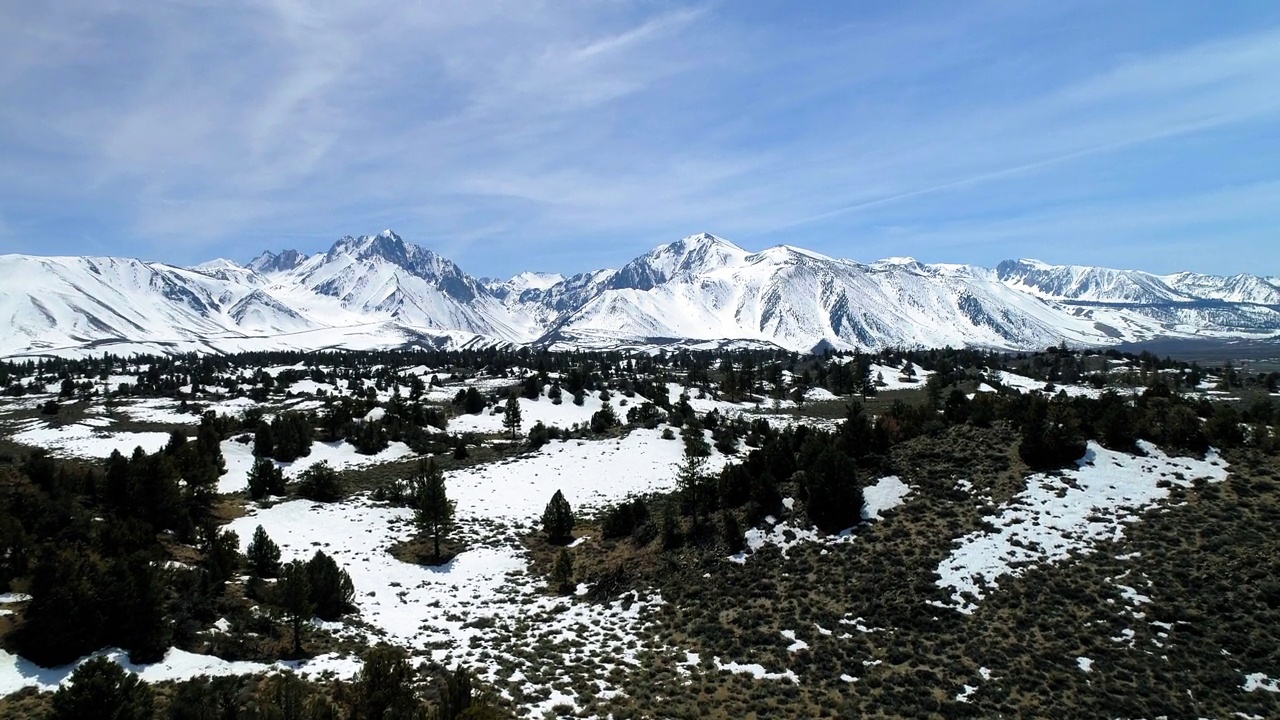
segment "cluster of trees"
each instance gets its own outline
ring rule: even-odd
[[[282,566],[278,564],[278,547],[273,553],[270,540],[263,531],[260,538],[255,534],[255,542],[261,541],[266,547],[258,551],[260,563],[263,555],[276,555],[276,567],[272,568],[268,563],[266,569],[279,576],[274,585],[268,585],[257,575],[250,587],[250,596],[279,607],[289,621],[293,639],[293,654],[301,657],[303,649],[303,629],[313,617],[334,621],[354,609],[354,586],[348,573],[340,568],[333,559],[318,550],[309,561],[295,560]]]
[[[1173,452],[1203,453],[1210,445],[1223,449],[1247,444],[1271,453],[1279,449],[1273,425],[1280,417],[1280,412],[1269,398],[1262,398],[1242,411],[1228,403],[1212,403],[1202,398],[1177,394],[1156,373],[1143,394],[1134,397],[1106,391],[1097,397],[1036,393],[979,393],[971,397],[954,384],[967,378],[967,372],[941,357],[919,402],[895,401],[873,418],[856,400],[848,405],[845,419],[831,432],[800,425],[775,430],[765,419],[731,424],[733,436],[743,438],[749,450],[743,459],[715,474],[706,473],[701,429],[728,426],[716,413],[686,415],[682,432],[686,442],[685,460],[677,472],[677,490],[670,498],[633,499],[608,508],[600,518],[604,538],[630,538],[641,546],[659,539],[667,549],[689,542],[721,542],[735,552],[742,545],[741,527],[759,524],[767,515],[782,516],[784,497],[794,497],[801,502],[793,509],[822,531],[834,532],[859,523],[863,488],[870,479],[893,471],[888,452],[896,444],[921,436],[941,433],[950,425],[1008,423],[1019,431],[1018,455],[1034,470],[1049,470],[1072,465],[1084,455],[1086,440],[1094,439],[1109,448],[1134,452],[1141,437]],[[668,418],[680,415],[680,402],[670,408]],[[635,420],[641,420],[643,411],[635,408]]]
[[[16,466],[0,467],[0,591],[21,579],[32,596],[11,639],[17,652],[41,665],[60,665],[109,645],[123,648],[134,662],[156,662],[170,646],[192,646],[215,618],[235,615],[237,605],[226,593],[227,583],[247,565],[252,578],[250,593],[295,622],[300,613],[333,619],[352,608],[353,589],[349,575],[321,552],[302,564],[306,604],[286,604],[288,567],[280,567],[280,550],[260,528],[250,544],[247,559],[239,553],[239,537],[216,526],[208,500],[222,460],[216,443],[174,440],[154,455],[138,449],[128,458],[116,453],[101,467],[56,460],[37,450]],[[193,563],[170,563],[169,538],[192,545],[198,559]],[[280,577],[274,584],[262,579]]]
[[[37,450],[16,466],[0,471],[0,589],[23,578],[33,597],[13,638],[17,649],[28,658],[45,665],[65,663],[106,645],[120,646],[139,662],[156,660],[170,644],[183,641],[214,618],[217,601],[240,562],[235,534],[219,531],[211,518],[211,500],[222,460],[217,444],[203,440],[178,442],[177,438],[155,455],[138,449],[128,458],[114,452],[102,468],[58,461]],[[201,561],[193,567],[166,567],[167,551],[160,540],[164,531],[199,548]]]
[[[276,415],[270,422],[260,421],[257,426],[254,438],[254,454],[258,457],[269,457],[281,462],[291,462],[299,458],[310,455],[316,423],[316,418],[310,413],[299,411],[285,411]]]
[[[261,676],[201,677],[179,683],[167,701],[167,711],[161,712],[156,692],[146,683],[108,659],[96,658],[83,663],[51,698],[50,720],[84,720],[96,717],[117,720],[209,720],[241,720],[273,718],[288,720],[389,720],[502,720],[515,717],[490,694],[478,690],[470,673],[461,667],[451,671],[439,666],[416,670],[401,650],[381,644],[364,653],[362,671],[350,682],[311,683],[290,672]]]

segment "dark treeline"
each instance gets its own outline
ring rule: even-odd
[[[430,383],[482,373],[500,376],[516,370],[558,375],[568,393],[598,389],[599,384],[626,377],[669,378],[699,386],[713,385],[729,400],[779,393],[784,371],[794,376],[791,388],[819,386],[841,395],[875,391],[875,376],[867,371],[872,364],[896,368],[911,364],[927,369],[1008,369],[1048,382],[1146,386],[1150,374],[1163,373],[1174,390],[1197,385],[1210,371],[1226,388],[1255,385],[1276,391],[1280,373],[1243,374],[1229,364],[1209,368],[1144,352],[1136,355],[1112,350],[1071,350],[1063,346],[1032,354],[963,349],[909,350],[812,355],[780,350],[619,352],[553,352],[536,348],[497,348],[452,350],[413,349],[359,352],[267,352],[230,355],[104,356],[79,359],[45,358],[0,362],[0,391],[13,395],[44,391],[53,383],[65,397],[93,394],[157,395],[193,397],[209,393],[265,399],[273,395],[288,395],[293,384],[303,380],[340,386],[350,394],[374,399],[378,391],[403,388],[407,399],[417,401]],[[425,381],[417,375],[405,376],[405,368],[447,368],[450,375]],[[271,366],[288,368],[273,374],[262,370]]]
[[[235,618],[246,632],[281,634],[271,619],[255,616],[227,585],[247,567],[236,534],[219,528],[213,513],[217,476],[223,471],[213,416],[205,416],[195,442],[176,432],[168,446],[152,455],[137,448],[128,458],[116,452],[101,466],[58,461],[37,450],[15,465],[0,468],[0,591],[20,582],[32,597],[21,615],[22,621],[6,640],[18,653],[44,666],[60,665],[107,646],[122,647],[136,663],[155,662],[172,646],[198,650],[205,641],[199,635],[218,618]],[[288,605],[289,583],[261,581],[278,573],[260,558],[247,566],[252,577],[246,594],[292,619],[299,613],[333,619],[353,609],[350,577],[319,551],[304,567],[302,607]],[[252,654],[241,632],[229,633],[223,647],[233,659]],[[296,621],[293,636],[295,654],[302,654],[301,637]],[[178,552],[185,561],[173,562]]]

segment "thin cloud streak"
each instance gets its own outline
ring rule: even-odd
[[[75,207],[74,232],[177,263],[206,259],[214,250],[245,259],[266,244],[316,237],[310,251],[345,233],[372,232],[391,225],[411,239],[456,253],[459,262],[481,274],[504,274],[532,264],[548,270],[618,264],[656,242],[707,229],[752,245],[800,244],[829,254],[850,254],[877,226],[956,228],[975,214],[1017,219],[1036,210],[1142,212],[1153,195],[1202,195],[1211,183],[1244,186],[1267,178],[1228,161],[1232,152],[1280,162],[1280,142],[1255,131],[1255,146],[1233,146],[1230,135],[1271,122],[1280,114],[1273,78],[1280,76],[1280,25],[1247,17],[1199,35],[1184,30],[1157,40],[1108,22],[1107,8],[1066,1],[1046,8],[1011,8],[1001,3],[882,8],[813,7],[775,17],[764,6],[290,1],[0,8],[0,146],[13,158],[0,168],[0,216],[24,226],[62,234],[71,221],[54,217],[51,207]],[[919,246],[894,252],[927,256],[949,238],[937,232],[914,233]],[[1019,240],[992,230],[987,244],[1011,254]],[[583,264],[547,269],[541,259]]]

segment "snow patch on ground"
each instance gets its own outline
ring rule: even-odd
[[[330,674],[342,678],[352,678],[360,668],[360,661],[353,657],[334,654],[322,655],[308,660],[294,661],[282,661],[271,664],[242,661],[230,661],[171,648],[160,662],[140,665],[131,663],[124,651],[112,648],[103,650],[64,666],[45,668],[0,649],[0,695],[6,695],[30,686],[43,691],[53,691],[66,682],[80,665],[94,657],[106,657],[148,682],[180,681],[200,676],[220,676],[253,674],[271,671],[293,670],[306,677]]]
[[[91,424],[79,423],[57,426],[48,424],[42,420],[36,419],[18,424],[18,431],[11,435],[10,439],[18,443],[47,449],[54,456],[89,458],[108,458],[115,449],[127,457],[139,446],[150,454],[166,446],[170,434],[161,432],[110,432]]]
[[[790,669],[780,672],[769,672],[761,665],[757,663],[746,664],[734,662],[722,663],[717,655],[713,660],[717,669],[734,673],[751,675],[757,679],[779,680],[784,679],[799,685],[799,677]]]
[[[1263,691],[1275,693],[1280,693],[1280,679],[1270,678],[1265,674],[1260,672],[1247,674],[1241,687],[1246,692]]]
[[[1034,392],[1041,392],[1051,395],[1056,395],[1059,391],[1064,392],[1070,397],[1084,397],[1095,398],[1100,397],[1103,391],[1089,386],[1055,383],[1051,384],[1003,370],[997,372],[997,379],[1005,386],[1025,393]]]
[[[384,450],[374,455],[363,455],[356,452],[355,446],[342,441],[328,443],[313,442],[310,454],[288,463],[275,462],[289,481],[295,479],[314,464],[324,461],[337,470],[371,466],[412,457],[416,454],[404,443],[394,441]],[[240,443],[233,440],[225,440],[221,444],[227,472],[219,477],[218,488],[219,493],[232,493],[247,490],[248,478],[255,460],[252,443]]]
[[[861,512],[862,520],[881,520],[883,512],[894,508],[902,504],[911,491],[910,487],[897,476],[887,476],[881,478],[871,485],[863,489],[863,506]]]
[[[596,393],[585,393],[583,406],[574,405],[572,395],[565,391],[560,404],[554,404],[552,400],[544,396],[535,401],[522,397],[518,398],[522,422],[521,428],[524,433],[538,422],[543,422],[547,427],[555,426],[567,428],[575,424],[586,424],[590,422],[591,416],[602,408],[603,404]],[[449,431],[456,432],[501,433],[506,431],[503,425],[505,415],[503,402],[493,408],[489,408],[478,414],[464,414],[449,420]],[[618,402],[625,397],[619,394],[611,396],[609,401],[620,418],[625,416],[628,407],[619,407]],[[628,403],[643,402],[641,398],[630,398]]]
[[[1125,523],[1132,522],[1140,511],[1168,496],[1170,486],[1188,487],[1195,477],[1219,482],[1227,476],[1226,464],[1212,450],[1205,460],[1168,456],[1149,443],[1139,442],[1147,458],[1108,450],[1090,441],[1087,452],[1076,468],[1057,475],[1039,474],[1028,477],[1026,489],[987,520],[996,528],[991,532],[979,531],[961,538],[950,556],[939,564],[937,586],[953,590],[949,606],[969,615],[1000,576],[1020,574],[1022,564],[1061,561],[1076,552],[1088,552],[1096,541],[1121,539]]]
[[[121,405],[117,407],[118,412],[135,421],[162,424],[185,425],[198,425],[201,419],[200,415],[180,410],[180,404],[168,400],[147,398]]]
[[[870,368],[869,375],[878,390],[888,391],[893,390],[916,389],[923,389],[932,371],[925,370],[917,364],[907,363],[915,375],[910,377],[902,375],[906,366],[898,368],[873,363]]]
[[[459,519],[499,519],[510,522],[531,524],[539,519],[547,503],[558,489],[562,491],[576,513],[581,514],[633,495],[674,489],[677,466],[683,461],[683,443],[662,440],[660,430],[636,429],[623,438],[603,440],[578,440],[554,441],[531,453],[506,461],[445,473],[450,498],[456,500]],[[728,459],[714,450],[707,463],[707,472],[717,473]]]
[[[780,632],[783,637],[791,642],[787,649],[791,652],[796,652],[809,649],[809,644],[805,641],[796,639],[796,632],[793,630],[784,630]]]

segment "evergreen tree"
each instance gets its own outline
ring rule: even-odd
[[[572,532],[575,522],[571,507],[561,491],[557,490],[547,505],[542,516],[542,521],[545,533],[552,542],[567,542],[572,536]]]
[[[315,607],[315,615],[325,620],[334,621],[353,608],[354,588],[349,574],[338,566],[332,558],[318,550],[307,564],[307,568],[312,602]]]
[[[101,571],[91,559],[87,548],[78,546],[57,547],[47,546],[38,556],[33,570],[30,588],[32,599],[24,612],[25,620],[19,631],[18,647],[23,656],[41,665],[49,667],[64,664],[100,648],[105,644],[107,624],[99,592]]]
[[[135,675],[126,671],[116,663],[106,658],[98,657],[84,662],[71,675],[69,684],[63,685],[53,696],[50,720],[149,720],[155,716],[153,691]]]
[[[370,649],[364,656],[364,663],[354,682],[354,718],[361,720],[381,720],[385,718],[413,718],[421,709],[421,703],[413,689],[414,673],[402,649],[383,644]]]
[[[304,624],[312,618],[315,608],[311,598],[311,589],[307,564],[300,560],[294,560],[285,566],[276,587],[280,605],[291,625],[294,643],[293,652],[296,657],[302,654],[302,631]]]
[[[115,580],[112,595],[115,618],[111,623],[120,645],[128,651],[131,662],[139,664],[156,662],[162,659],[171,644],[172,632],[166,614],[166,570],[151,561],[141,552],[128,558],[117,561],[111,575]]]
[[[467,444],[466,439],[463,435],[458,435],[454,444],[453,451],[453,459],[458,460],[463,460],[469,458],[469,452],[467,449]]]
[[[443,473],[432,458],[418,465],[418,474],[410,481],[414,486],[414,498],[415,521],[420,531],[428,535],[433,540],[433,557],[436,564],[441,560],[441,542],[452,528],[455,510],[455,503],[448,499]]]
[[[804,473],[801,489],[808,518],[820,529],[829,534],[855,525],[860,517],[862,502],[862,490],[856,483],[856,466],[848,455],[832,448],[821,450]]]
[[[530,430],[528,436],[528,444],[531,449],[536,450],[545,445],[550,441],[550,434],[548,429],[542,421],[538,421]]]
[[[327,461],[321,461],[312,465],[302,473],[299,479],[298,491],[301,496],[319,502],[333,502],[341,499],[343,494],[341,479],[337,471],[330,466]]]
[[[255,693],[255,698],[259,711],[258,717],[264,720],[314,720],[307,707],[311,694],[305,682],[290,670],[281,673],[270,675],[263,679]]]
[[[593,432],[598,434],[603,432],[620,424],[618,417],[610,402],[606,400],[602,404],[601,409],[593,414],[591,418],[590,425]]]
[[[574,574],[572,557],[567,548],[561,548],[557,556],[553,566],[551,578],[553,585],[559,593],[566,594],[572,591],[574,587]]]
[[[684,507],[688,509],[693,519],[693,526],[696,530],[700,525],[700,510],[704,503],[708,480],[706,476],[707,461],[705,457],[686,452],[684,461],[677,470],[676,486]]]
[[[256,529],[246,552],[250,574],[255,577],[270,578],[278,575],[281,568],[281,551],[279,547],[268,535],[263,526],[259,525]]]
[[[204,545],[203,567],[206,571],[212,595],[220,595],[225,585],[235,573],[241,562],[238,537],[234,531],[219,531],[215,528],[210,528]]]
[[[721,513],[721,533],[724,544],[730,554],[741,552],[745,546],[745,539],[735,513],[727,508],[722,508]]]
[[[518,398],[514,393],[508,397],[504,410],[503,425],[509,432],[512,440],[516,439],[522,423],[522,415]]]
[[[662,506],[659,525],[659,534],[663,549],[667,550],[677,548],[683,543],[683,539],[678,512],[673,502],[664,502]]]
[[[286,491],[286,484],[281,470],[270,458],[263,456],[257,456],[248,477],[248,488],[251,499],[258,500],[270,495],[284,495]]]

